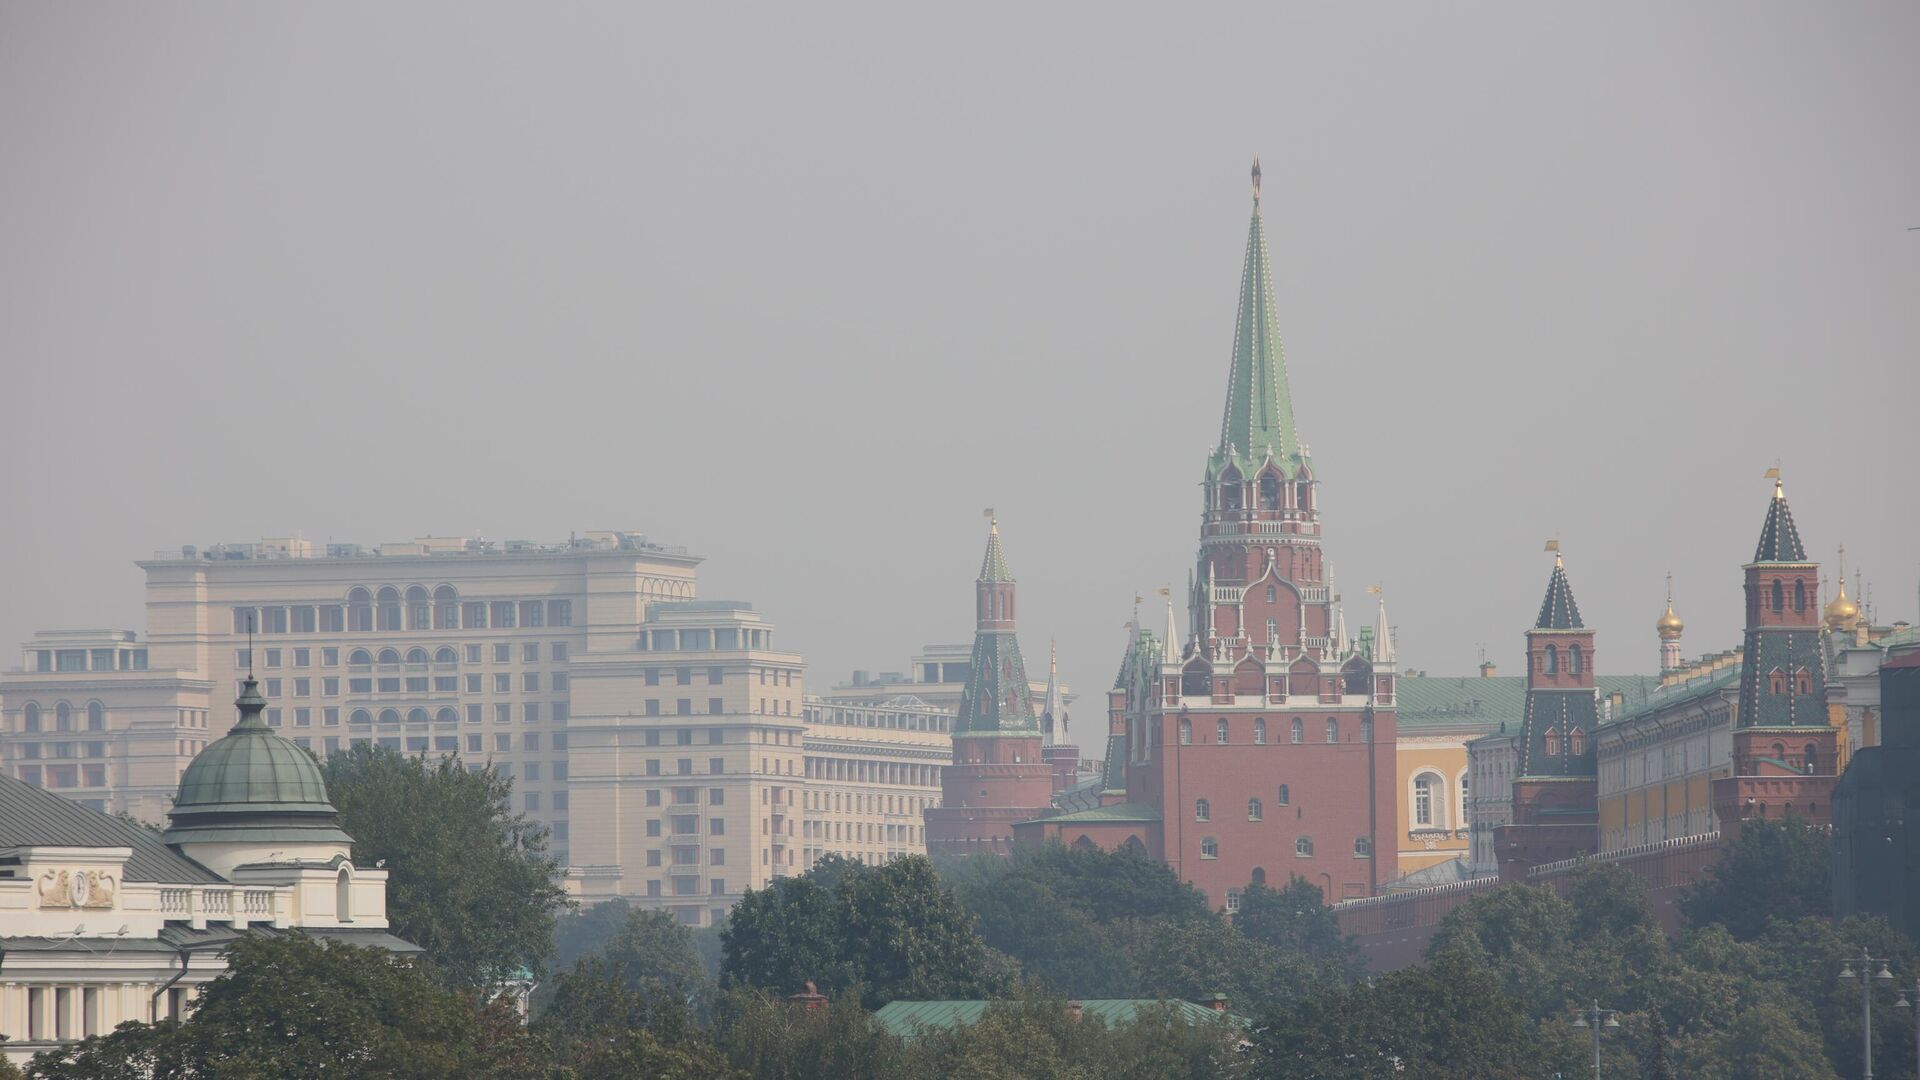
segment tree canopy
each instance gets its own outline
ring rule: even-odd
[[[477,988],[494,984],[521,968],[539,974],[553,942],[555,913],[570,902],[556,883],[560,868],[548,852],[546,829],[510,809],[511,783],[490,766],[472,772],[454,756],[432,760],[366,745],[327,758],[323,772],[329,795],[340,812],[342,827],[354,838],[353,859],[359,865],[386,864],[388,917],[396,934],[423,947],[433,975],[448,986]]]

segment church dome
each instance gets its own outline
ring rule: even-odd
[[[1827,626],[1833,630],[1851,630],[1857,625],[1860,615],[1859,607],[1847,596],[1842,579],[1837,596],[1826,606],[1824,614]]]
[[[164,838],[170,844],[204,842],[303,841],[351,843],[337,825],[337,812],[329,800],[319,766],[305,750],[273,732],[260,716],[265,705],[256,681],[249,676],[236,703],[242,716],[230,732],[198,754],[183,772]]]
[[[1684,630],[1684,622],[1674,611],[1670,599],[1665,614],[1657,620],[1656,630],[1661,640],[1671,640],[1680,638]]]

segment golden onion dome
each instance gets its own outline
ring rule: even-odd
[[[1846,595],[1843,578],[1839,584],[1839,591],[1833,600],[1829,602],[1825,609],[1825,622],[1831,630],[1851,630],[1857,625],[1860,615],[1859,607]]]
[[[1662,640],[1672,640],[1680,638],[1684,630],[1684,621],[1674,612],[1670,599],[1665,614],[1656,622],[1656,631]]]

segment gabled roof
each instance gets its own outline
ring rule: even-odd
[[[1753,559],[1753,563],[1806,563],[1807,557],[1784,495],[1783,486],[1776,478],[1776,487],[1770,503]]]
[[[209,869],[169,848],[155,833],[134,824],[88,808],[20,780],[0,775],[0,845],[7,847],[129,847],[133,853],[125,865],[124,879],[130,881],[176,884],[217,883],[223,880]]]
[[[1583,624],[1561,561],[1556,555],[1556,562],[1534,629],[1569,630],[1583,629]]]

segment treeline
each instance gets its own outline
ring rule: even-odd
[[[369,1077],[966,1078],[1024,1080],[1180,1077],[1475,1080],[1580,1075],[1591,1066],[1592,1031],[1573,1022],[1591,1004],[1614,1011],[1620,1026],[1601,1029],[1606,1075],[1697,1080],[1830,1080],[1860,1073],[1859,983],[1838,982],[1839,962],[1866,946],[1908,979],[1918,973],[1914,945],[1880,921],[1829,919],[1825,833],[1796,822],[1754,823],[1683,906],[1692,928],[1675,941],[1660,933],[1637,879],[1605,863],[1578,868],[1561,890],[1505,886],[1453,912],[1438,930],[1422,967],[1369,978],[1316,888],[1297,879],[1277,888],[1251,884],[1229,918],[1158,863],[1133,854],[1048,848],[938,865],[917,857],[873,867],[834,857],[746,896],[724,927],[690,931],[662,912],[615,901],[571,913],[539,829],[508,810],[509,785],[493,774],[365,750],[328,762],[328,786],[356,838],[356,861],[389,860],[394,931],[426,947],[418,960],[319,943],[300,935],[249,937],[182,1024],[132,1025],[33,1061],[27,1075],[46,1078]],[[888,1001],[993,1000],[975,1025],[889,1032],[874,1016]],[[1069,999],[1209,1000],[1224,994],[1229,1012],[1198,1021],[1172,1005],[1148,1008],[1116,1027],[1070,1013]],[[1874,1059],[1883,1076],[1913,1074],[1913,1032],[1885,988]],[[537,982],[530,1023],[489,989],[522,969]]]

